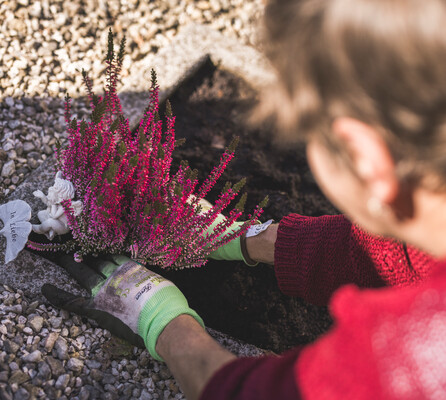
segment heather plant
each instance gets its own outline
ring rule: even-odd
[[[72,237],[63,244],[55,243],[44,244],[29,241],[28,246],[37,250],[66,251],[75,252],[75,258],[80,261],[84,255],[101,253],[116,254],[125,253],[142,262],[172,268],[200,266],[206,263],[206,257],[217,248],[245,232],[262,212],[266,199],[250,215],[239,231],[222,236],[242,214],[247,194],[242,195],[236,206],[229,212],[223,221],[214,226],[217,216],[224,211],[239,193],[244,184],[244,179],[234,185],[227,183],[212,208],[204,213],[199,203],[209,192],[234,156],[237,139],[232,141],[204,182],[199,183],[196,170],[191,169],[187,162],[183,161],[176,171],[172,171],[172,153],[181,142],[175,140],[174,117],[167,101],[164,125],[159,116],[159,89],[154,71],[152,71],[150,92],[147,107],[136,131],[131,132],[128,120],[123,115],[117,90],[124,54],[125,38],[121,42],[118,54],[114,50],[113,35],[110,29],[106,62],[106,84],[103,96],[97,96],[93,93],[91,80],[83,70],[83,78],[92,110],[90,121],[72,119],[70,110],[71,98],[66,97],[65,115],[68,137],[66,146],[57,150],[58,166],[64,177],[73,183],[76,194],[75,198],[82,201],[83,211],[76,216],[70,199],[62,202]]]

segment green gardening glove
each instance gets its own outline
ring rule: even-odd
[[[239,236],[220,247],[209,255],[209,258],[217,260],[240,261],[244,261],[249,266],[255,266],[259,263],[250,258],[246,248],[245,241],[246,237],[257,235],[268,227],[273,221],[270,220],[263,224],[259,223],[249,228],[247,232]],[[222,238],[239,230],[244,223],[242,222],[236,221],[223,232],[218,238]],[[212,233],[216,226],[227,219],[223,214],[219,214],[207,231],[208,234]],[[208,212],[212,207],[211,203],[204,199],[200,199],[199,204],[201,207],[201,212],[204,213]]]
[[[220,247],[214,251],[209,255],[209,258],[217,260],[226,260],[230,261],[235,260],[244,261],[247,265],[252,266],[258,265],[255,261],[248,259],[243,254],[241,244],[241,237],[239,236]],[[225,236],[234,232],[238,231],[244,222],[240,222],[236,221],[230,226],[229,226],[227,230],[221,234],[219,238],[223,238]],[[222,214],[219,214],[213,224],[208,228],[207,232],[211,233],[215,227],[226,219]]]
[[[102,260],[95,258],[91,258],[85,263],[77,263],[69,255],[64,255],[58,258],[58,262],[90,293],[90,297],[85,298],[61,290],[52,285],[46,284],[42,287],[42,293],[53,305],[93,319],[112,333],[140,347],[146,346],[150,354],[156,359],[162,361],[161,357],[155,351],[156,344],[159,336],[169,322],[181,314],[188,314],[193,317],[204,327],[203,321],[194,310],[189,307],[186,299],[179,289],[170,281],[139,264],[124,256],[110,256],[108,260]]]

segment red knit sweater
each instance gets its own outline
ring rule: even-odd
[[[201,400],[230,400],[295,399],[441,399],[446,398],[446,262],[439,262],[415,249],[392,240],[374,237],[362,231],[342,216],[305,217],[294,214],[286,217],[280,222],[275,252],[275,268],[279,286],[284,293],[300,297],[317,304],[325,304],[339,287],[345,286],[336,292],[329,305],[335,323],[330,331],[312,345],[291,350],[281,355],[256,358],[239,358],[217,371],[203,391]],[[357,287],[383,287],[371,290],[361,289]]]

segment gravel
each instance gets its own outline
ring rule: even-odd
[[[242,43],[257,45],[257,28],[263,8],[263,0],[163,0],[151,1],[129,0],[77,0],[73,1],[53,0],[1,0],[0,8],[0,85],[0,202],[13,191],[33,169],[37,168],[54,151],[56,140],[64,141],[65,136],[63,99],[65,92],[76,98],[85,95],[80,72],[84,68],[95,80],[95,90],[101,90],[103,83],[98,78],[104,70],[103,63],[108,27],[112,27],[118,38],[116,42],[125,34],[127,38],[127,53],[124,60],[123,78],[133,62],[155,55],[159,49],[168,45],[181,27],[191,23],[207,24],[229,36],[238,38]],[[89,114],[84,98],[80,98],[75,103],[73,113],[82,118]]]
[[[0,284],[0,399],[29,399],[33,398],[52,399],[134,399],[138,398],[155,399],[181,399],[185,398],[165,365],[152,359],[146,350],[135,348],[115,338],[106,330],[102,329],[92,320],[84,319],[40,302],[36,308],[32,307],[33,302],[20,290],[15,290]],[[40,317],[43,325],[37,332],[32,329],[27,330],[26,324],[30,324]],[[53,327],[50,321],[58,318],[62,321],[58,328]],[[17,313],[17,306],[20,306],[21,312]],[[24,325],[23,318],[27,321]]]
[[[129,0],[125,1],[107,0],[1,0],[0,5],[0,115],[0,204],[4,201],[29,174],[54,152],[56,141],[66,140],[63,96],[67,92],[77,100],[73,104],[73,115],[79,119],[89,116],[84,96],[80,70],[85,69],[96,82],[95,90],[101,90],[102,82],[98,78],[104,70],[102,62],[108,27],[112,27],[117,36],[116,42],[125,34],[127,38],[127,54],[124,60],[123,78],[133,62],[156,55],[159,49],[168,45],[177,34],[179,28],[193,22],[207,24],[226,35],[237,38],[243,43],[257,46],[257,25],[263,9],[263,0],[163,0],[151,1]],[[113,337],[94,322],[52,307],[40,299],[29,298],[21,291],[0,284],[0,399],[175,399],[184,399],[183,394],[165,365],[152,359],[146,350],[134,348]]]

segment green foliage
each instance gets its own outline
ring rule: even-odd
[[[175,147],[177,148],[183,145],[184,143],[185,145],[186,139],[184,138],[179,138],[181,139],[177,139],[174,144]]]
[[[269,196],[267,196],[259,203],[258,208],[261,208],[262,209],[266,207],[269,202]]]
[[[239,141],[239,137],[237,136],[235,136],[231,141],[231,142],[227,148],[226,151],[230,153],[236,152],[235,151],[238,145]]]
[[[234,184],[232,188],[235,193],[237,193],[245,186],[246,182],[246,178],[242,178],[240,181],[235,184]]]
[[[87,124],[85,120],[82,120],[80,124],[80,132],[82,136],[85,136],[85,132],[88,125]]]
[[[121,41],[120,46],[120,47],[117,58],[118,64],[120,65],[122,64],[125,52],[126,39],[125,35]]]
[[[247,193],[243,193],[240,198],[235,207],[234,207],[235,209],[241,211],[239,212],[243,212],[246,204],[247,197]]]
[[[114,57],[114,41],[112,28],[110,26],[108,36],[107,56],[106,60],[110,63],[113,61]]]
[[[173,114],[171,104],[169,100],[167,100],[166,103],[166,116],[168,117],[172,117]]]
[[[94,150],[95,153],[98,154],[101,152],[103,144],[103,137],[99,132],[96,140],[96,144]]]
[[[186,178],[192,181],[194,181],[198,176],[198,170],[196,169],[190,170],[192,169],[188,169],[186,172]]]
[[[137,166],[139,158],[138,155],[136,155],[131,158],[130,157],[129,164],[132,168],[133,168]]]
[[[162,159],[164,159],[165,153],[162,145],[160,143],[158,146],[157,158]]]
[[[92,112],[91,119],[95,124],[96,124],[100,123],[105,112],[107,107],[107,103],[105,99],[98,103]]]
[[[121,120],[121,116],[119,116],[119,117],[115,119],[112,123],[110,127],[110,131],[113,132],[115,132],[119,126],[119,124]]]
[[[176,184],[174,189],[174,193],[176,196],[180,196],[182,194],[183,190],[184,189],[182,185],[178,184]]]
[[[93,94],[92,97],[92,102],[95,107],[98,105],[99,101],[99,97],[97,95]]]
[[[140,130],[139,132],[139,136],[138,141],[139,149],[140,151],[144,151],[147,143],[147,139],[143,130]]]
[[[118,151],[119,155],[124,156],[127,151],[127,147],[125,143],[122,141],[121,141],[118,146]]]
[[[222,190],[222,193],[226,193],[230,190],[232,186],[231,182],[227,181],[225,184],[225,185]]]
[[[151,87],[154,88],[158,86],[157,78],[156,73],[154,69],[151,69]]]
[[[115,178],[117,171],[118,166],[114,163],[112,163],[107,171],[105,175],[105,177],[110,185],[115,179]]]

